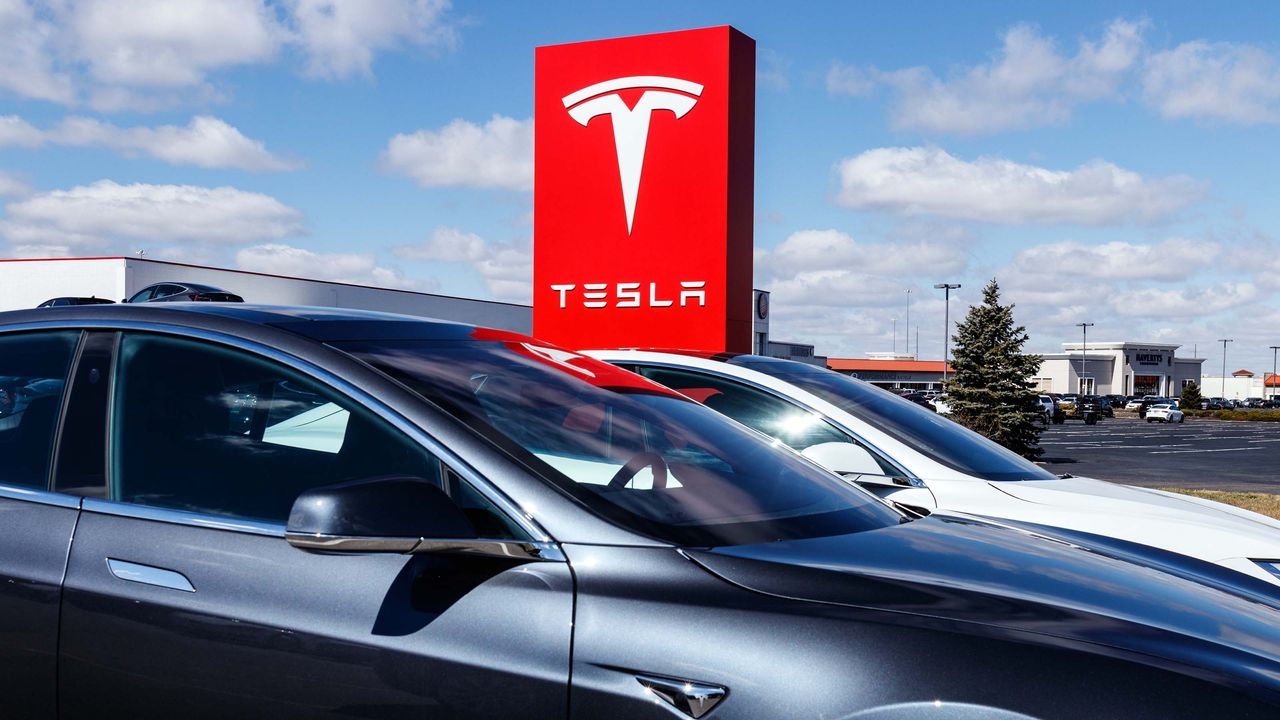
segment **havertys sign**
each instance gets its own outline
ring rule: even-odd
[[[751,350],[755,63],[755,41],[730,27],[721,27],[537,48],[536,61],[535,144],[534,334],[567,347],[653,347],[746,352]]]

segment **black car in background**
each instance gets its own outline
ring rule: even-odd
[[[46,391],[0,422],[0,689],[5,717],[126,718],[798,718],[1047,720],[1054,718],[1275,718],[1280,712],[1280,602],[1266,583],[1192,559],[1100,537],[942,513],[915,520],[799,456],[671,390],[596,360],[510,332],[368,312],[196,303],[165,307],[56,308],[0,314],[0,375]]]
[[[240,303],[244,302],[243,297],[212,286],[192,283],[183,283],[165,282],[148,286],[123,302],[132,303],[155,302],[233,302]]]
[[[92,297],[58,297],[47,300],[37,306],[38,308],[108,304],[114,304],[114,300]]]

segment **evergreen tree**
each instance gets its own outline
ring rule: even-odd
[[[1042,454],[1039,444],[1041,410],[1031,379],[1041,366],[1041,356],[1021,353],[1028,337],[1024,327],[1014,325],[1013,305],[1001,306],[998,282],[993,278],[983,290],[983,303],[971,307],[965,319],[958,323],[953,340],[952,374],[946,389],[952,419],[1031,460]]]
[[[1202,396],[1198,384],[1193,382],[1184,387],[1180,396],[1180,403],[1179,407],[1184,411],[1195,411],[1201,409]]]

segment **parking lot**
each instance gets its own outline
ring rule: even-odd
[[[1190,418],[1182,425],[1168,425],[1127,418],[1109,418],[1092,427],[1077,423],[1051,427],[1042,434],[1041,444],[1045,451],[1042,460],[1051,472],[1078,475],[1149,487],[1172,487],[1280,493],[1280,423],[1260,422],[1238,422]]]

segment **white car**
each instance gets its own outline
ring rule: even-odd
[[[1184,420],[1184,413],[1172,404],[1159,404],[1148,407],[1146,414],[1146,418],[1147,422],[1182,423]]]
[[[1142,399],[1134,399],[1127,402],[1124,407],[1124,410],[1129,411],[1137,411],[1141,408],[1143,401]]]
[[[585,352],[677,390],[794,449],[905,510],[920,513],[951,511],[1051,526],[1152,546],[1223,566],[1280,586],[1280,521],[1223,504],[1157,490],[1120,485],[1087,478],[1057,476],[956,423],[865,382],[826,369],[797,362],[749,355],[711,359],[674,353],[628,350]]]
[[[1052,421],[1056,405],[1052,397],[1048,395],[1042,394],[1038,396],[1038,401],[1044,415],[1046,425]]]

